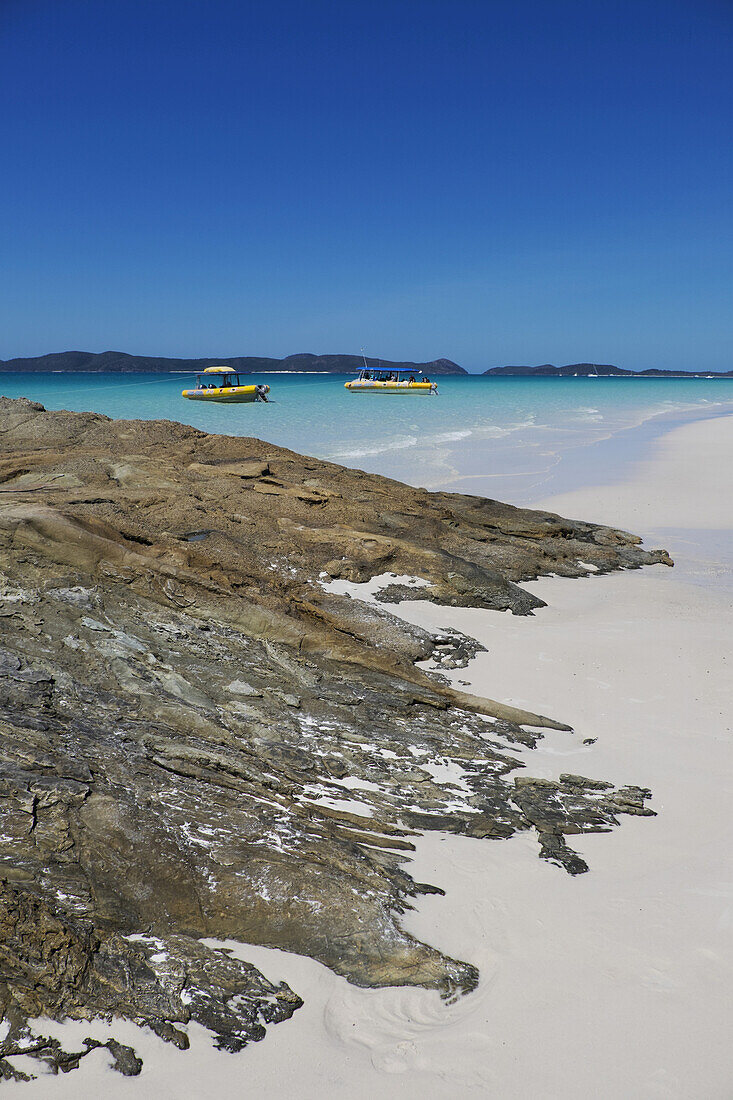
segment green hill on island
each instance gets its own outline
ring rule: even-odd
[[[191,359],[141,356],[111,351],[100,353],[69,351],[33,357],[0,360],[0,372],[30,372],[53,371],[76,372],[196,372],[210,366],[220,367],[227,366],[241,374],[268,372],[291,372],[353,374],[363,367],[364,360],[360,354],[326,354],[298,353],[282,358],[249,356],[211,357]],[[637,371],[607,364],[577,363],[560,366],[545,364],[536,366],[516,365],[492,367],[482,373],[486,376],[525,377],[692,377],[733,378],[733,371],[722,372],[651,369]],[[446,357],[427,362],[397,361],[367,357],[368,366],[410,371],[421,371],[428,376],[465,375],[471,373]]]
[[[488,369],[482,374],[492,376],[529,377],[677,377],[683,378],[696,377],[733,377],[733,371],[722,372],[652,369],[635,371],[608,364],[576,363],[562,366],[547,364],[536,366],[501,366]]]
[[[200,371],[209,366],[228,366],[242,374],[280,371],[351,374],[359,371],[363,365],[362,356],[345,354],[316,355],[309,353],[299,353],[281,359],[265,357],[242,356],[189,359],[139,356],[110,351],[99,353],[68,351],[29,358],[17,358],[0,362],[0,370],[22,372],[44,371],[95,372],[109,371],[132,372]],[[367,357],[367,361],[371,367],[380,366],[397,370],[421,370],[430,375],[462,375],[469,373],[446,357],[423,363],[407,362],[395,362]]]

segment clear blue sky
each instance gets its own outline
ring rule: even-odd
[[[359,351],[394,359],[448,356],[472,371],[507,363],[598,361],[630,367],[729,369],[733,364],[733,7],[731,0],[526,0],[256,0],[0,0],[0,358],[74,349],[184,356]]]

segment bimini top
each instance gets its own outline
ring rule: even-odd
[[[202,374],[220,374],[237,373],[229,366],[223,366],[219,367],[215,366],[206,367]]]
[[[359,378],[371,379],[375,381],[398,381],[411,379],[415,380],[418,376],[422,376],[422,370],[414,369],[376,368],[367,368],[362,369],[359,373]]]

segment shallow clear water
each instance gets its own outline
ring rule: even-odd
[[[345,375],[261,374],[251,379],[271,385],[270,403],[231,406],[188,402],[181,397],[181,389],[191,381],[191,374],[122,375],[110,373],[37,373],[0,376],[0,392],[8,396],[27,396],[52,409],[94,410],[113,417],[179,420],[210,432],[256,437],[305,453],[432,488],[448,488],[527,503],[564,487],[596,481],[609,466],[617,477],[619,463],[627,460],[635,444],[629,429],[646,426],[645,437],[676,418],[706,416],[733,411],[733,380],[679,379],[490,378],[479,376],[438,377],[439,396],[399,396],[351,393],[344,389]],[[606,448],[589,447],[606,440]]]

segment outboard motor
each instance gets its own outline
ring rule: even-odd
[[[268,400],[267,394],[270,388],[268,385],[258,384],[256,387],[256,396],[255,400],[258,401],[267,402]]]

